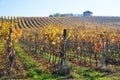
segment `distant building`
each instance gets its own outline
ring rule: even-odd
[[[93,13],[89,11],[85,11],[84,13],[83,11],[83,16],[92,16]]]

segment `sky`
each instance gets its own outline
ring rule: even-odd
[[[81,14],[85,11],[89,10],[89,11],[93,12],[93,15],[96,16],[120,16],[120,0],[0,0],[0,16],[38,16],[36,17],[40,16],[45,17],[45,16],[49,16],[50,14],[59,13],[66,13]]]

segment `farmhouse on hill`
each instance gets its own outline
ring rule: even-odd
[[[84,13],[83,11],[83,16],[92,16],[93,13],[89,11],[85,11]]]

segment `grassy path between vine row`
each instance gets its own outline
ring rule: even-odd
[[[52,64],[48,62],[45,58],[41,56],[37,57],[34,55],[30,53],[26,53],[24,50],[24,49],[21,44],[17,43],[15,46],[16,52],[17,50],[17,54],[19,57],[20,58],[24,61],[22,61],[25,69],[26,71],[24,74],[24,75],[26,79],[36,80],[40,79],[38,80],[54,80],[63,78],[65,76],[53,75],[51,74],[51,70],[53,70]]]

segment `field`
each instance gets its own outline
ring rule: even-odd
[[[64,80],[68,79],[79,80],[120,80],[120,18],[118,17],[6,17],[4,16],[0,18],[0,79],[5,80],[9,79],[36,80]],[[12,58],[10,57],[11,55],[12,53]]]

